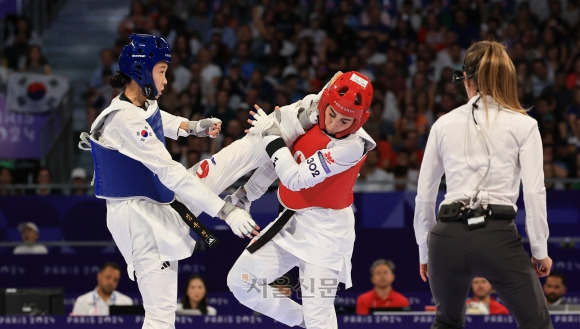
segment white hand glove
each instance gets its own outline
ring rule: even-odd
[[[255,221],[251,217],[248,212],[234,206],[233,204],[226,202],[218,214],[219,218],[224,220],[229,225],[231,229],[234,234],[240,237],[246,236],[251,237],[256,225]]]
[[[274,136],[278,137],[281,136],[281,131],[274,119],[266,114],[261,108],[257,108],[257,112],[251,112],[255,120],[251,120],[252,127],[249,129],[249,133],[255,135],[260,135],[263,137],[270,136]]]
[[[221,125],[222,121],[220,119],[211,117],[213,118],[208,118],[197,121],[190,121],[188,125],[188,130],[189,134],[199,137],[206,137],[215,138],[219,133],[221,129]],[[216,129],[219,131],[215,134],[210,134],[210,132],[214,130]]]
[[[251,202],[247,197],[246,192],[243,187],[239,187],[233,194],[229,195],[227,195],[224,199],[224,201],[228,202],[234,205],[239,208],[243,209],[248,212],[250,211]]]
[[[301,108],[298,111],[298,119],[304,130],[306,130],[310,129],[313,125],[318,123],[319,117],[319,111],[317,106],[311,106],[307,109]]]

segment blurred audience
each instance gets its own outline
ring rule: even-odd
[[[119,265],[113,262],[107,262],[102,265],[97,275],[97,285],[94,290],[88,292],[78,297],[75,301],[71,315],[109,316],[109,305],[133,305],[133,300],[129,297],[121,293],[116,290],[121,276],[121,271]]]
[[[109,85],[109,81],[103,79],[104,71],[107,70],[111,72],[110,75],[116,73],[119,69],[118,63],[114,51],[110,48],[104,48],[100,51],[99,58],[99,65],[93,72],[90,78],[89,83],[89,88],[93,90],[106,85]]]
[[[37,45],[30,45],[28,48],[26,57],[22,58],[19,65],[19,68],[21,72],[35,73],[40,74],[44,74],[48,75],[52,74],[52,69],[44,55],[43,55],[41,47]]]
[[[566,301],[563,297],[564,297],[567,291],[566,280],[567,282],[566,276],[562,273],[553,271],[545,280],[543,286],[543,290],[546,298],[546,302],[549,310],[564,310],[562,306],[571,304]]]
[[[490,283],[485,278],[479,277],[473,278],[471,290],[474,297],[466,301],[467,307],[466,314],[509,314],[508,309],[503,305],[490,296],[494,291]]]
[[[144,1],[138,0],[133,0],[130,5],[129,13],[118,25],[118,32],[122,39],[128,40],[128,37],[133,33],[146,33],[152,31],[154,27],[154,23],[148,14],[148,9]]]
[[[87,195],[87,187],[88,183],[87,178],[87,174],[85,169],[80,167],[76,167],[71,172],[71,180],[72,188],[70,191],[70,195]]]
[[[60,194],[60,190],[56,189],[51,186],[52,182],[52,177],[51,170],[47,167],[41,167],[36,174],[35,183],[38,185],[36,189],[32,191],[29,191],[29,193],[38,195],[43,196],[49,195]]]
[[[184,315],[216,315],[217,311],[215,308],[207,304],[207,294],[205,282],[200,275],[193,275],[189,277],[184,286],[181,298],[181,303],[178,303],[177,308],[177,314]]]
[[[21,236],[23,243],[19,245],[13,250],[13,254],[17,255],[30,254],[48,254],[48,250],[46,246],[37,242],[39,238],[39,228],[35,223],[31,222],[26,222],[19,224],[18,229],[21,234]]]
[[[21,16],[8,15],[5,19],[4,30],[4,38],[5,42],[4,49],[8,67],[14,70],[18,70],[20,61],[26,56],[29,46],[34,45],[41,45],[41,40],[36,32],[32,30],[32,28],[29,17]]]
[[[16,194],[16,193],[15,189],[11,186],[14,184],[13,178],[13,174],[11,169],[6,167],[0,167],[0,195],[11,195]]]
[[[367,153],[367,158],[361,167],[360,174],[357,180],[354,190],[356,192],[379,192],[394,191],[394,177],[392,173],[389,173],[378,166],[380,156],[378,149],[375,148]]]
[[[407,298],[394,290],[391,286],[395,279],[395,266],[392,261],[383,259],[378,259],[370,266],[371,281],[374,287],[373,289],[358,296],[356,304],[356,313],[360,315],[370,314],[371,308],[399,308],[404,309],[409,308],[410,304]]]

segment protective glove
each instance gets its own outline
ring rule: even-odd
[[[325,85],[314,98],[313,100],[316,104],[317,103],[319,102],[321,98],[323,93],[328,89],[329,89],[332,84],[343,74],[341,71],[336,72],[334,75],[330,80],[330,81],[325,84]],[[309,98],[308,97],[307,95],[305,99]]]
[[[304,130],[308,130],[314,125],[318,123],[319,119],[319,115],[318,104],[324,92],[331,87],[334,82],[343,74],[341,71],[338,71],[314,98],[310,98],[311,101],[305,104],[304,102],[301,104],[308,108],[306,109],[301,107],[298,111],[298,119],[302,126]],[[307,97],[304,99],[308,99],[308,95]]]
[[[262,109],[255,105],[257,112],[250,111],[250,113],[254,118],[254,120],[248,120],[252,125],[248,132],[249,134],[262,136],[264,145],[268,144],[272,141],[276,139],[281,137],[281,131],[278,125],[273,118],[267,115]]]
[[[243,209],[248,212],[250,211],[251,202],[248,198],[245,190],[243,187],[239,187],[233,194],[229,195],[227,195],[224,199],[224,201],[228,202],[234,205],[239,208]]]
[[[219,210],[218,217],[226,222],[230,227],[233,233],[238,236],[243,238],[245,236],[252,238],[252,233],[256,228],[256,224],[249,214],[249,213],[239,208],[228,202],[225,202],[224,206]]]
[[[298,119],[304,130],[306,130],[310,129],[313,125],[318,123],[319,115],[319,111],[317,106],[311,106],[307,109],[301,108],[298,111]]]
[[[211,117],[213,118],[208,118],[197,121],[190,121],[188,124],[188,130],[189,134],[199,137],[206,137],[215,138],[219,133],[221,129],[221,125],[222,121],[220,119]],[[217,130],[217,132],[213,131]]]

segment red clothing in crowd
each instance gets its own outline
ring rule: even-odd
[[[391,291],[386,299],[382,299],[376,292],[374,289],[362,294],[357,298],[356,309],[356,313],[360,315],[369,315],[369,308],[392,308],[407,307],[410,305],[408,299],[399,293],[391,289]]]
[[[507,308],[502,304],[498,302],[494,299],[490,297],[490,301],[489,310],[491,315],[506,315],[510,314]],[[475,298],[467,300],[467,304],[468,304],[472,302],[479,302]]]

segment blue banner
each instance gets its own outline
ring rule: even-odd
[[[26,114],[13,112],[9,112],[6,107],[6,99],[0,96],[0,158],[15,159],[33,159],[41,157],[41,134],[42,128],[48,119],[49,114]]]

